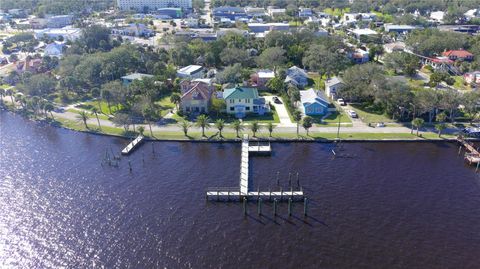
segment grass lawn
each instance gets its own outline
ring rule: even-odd
[[[98,113],[98,118],[104,120],[109,120],[109,117],[108,116],[104,114]],[[79,114],[80,112],[80,110],[76,109],[67,109],[67,111],[72,113]],[[89,113],[90,118],[95,118],[96,120],[96,116],[93,114]]]
[[[464,80],[462,76],[454,76],[455,82],[453,86],[456,89],[464,91],[468,90],[472,90],[470,86],[471,85],[464,85]]]
[[[346,115],[345,114],[341,115],[340,113],[336,112],[332,112],[329,116],[322,120],[320,119],[323,117],[318,116],[312,117],[317,127],[327,127],[338,126],[339,119],[340,117],[340,122],[342,127],[352,127],[353,125],[351,119]]]
[[[113,113],[116,111],[121,109],[123,107],[120,105],[111,105],[110,109],[109,109],[108,105],[106,102],[102,101],[100,101],[100,112],[107,115],[110,114],[110,110],[111,108],[111,112]],[[99,106],[97,101],[89,101],[75,107],[86,110],[92,110],[93,107],[96,107],[98,109]]]
[[[340,139],[347,140],[380,140],[397,139],[420,140],[434,140],[451,139],[455,136],[448,135],[444,135],[440,138],[435,133],[422,133],[422,137],[418,137],[409,133],[356,133],[340,132]],[[197,140],[204,139],[217,140],[221,139],[218,135],[218,131],[212,128],[205,131],[206,136],[202,138],[200,131],[188,132],[188,138],[181,131],[155,131],[153,136],[157,139],[176,140]],[[336,133],[312,133],[308,136],[302,131],[298,137],[295,133],[277,133],[274,131],[272,135],[272,139],[288,139],[311,140],[334,140],[337,138]],[[102,126],[102,130],[99,130],[97,125],[92,124],[88,124],[88,131],[103,133],[114,135],[124,135],[124,129],[120,127],[114,127]],[[86,127],[81,122],[57,118],[56,120],[58,124],[66,128],[81,131],[87,131]],[[236,133],[232,130],[228,129],[223,132],[223,139],[236,139]],[[257,138],[265,139],[269,139],[269,135],[266,129],[261,129],[261,131],[257,133]],[[252,135],[246,128],[244,132],[239,133],[240,138],[245,133]],[[149,136],[150,134],[147,129],[144,135]]]
[[[361,120],[365,123],[376,123],[380,122],[389,123],[397,123],[394,121],[386,115],[379,111],[374,110],[372,107],[366,106],[359,104],[351,104],[352,107],[358,115]]]
[[[256,121],[260,123],[279,123],[280,121],[277,113],[274,109],[270,113],[266,113],[263,115],[249,114],[241,120],[245,123],[250,123]],[[213,122],[218,119],[223,119],[227,123],[231,123],[237,119],[231,114],[222,113],[217,116],[216,114],[210,113],[209,117],[211,122]],[[193,119],[189,119],[193,121],[195,120]]]
[[[10,87],[10,85],[6,84],[0,84],[0,89],[6,89]]]
[[[162,97],[159,101],[156,101],[155,104],[159,106],[161,116],[163,117],[167,114],[174,108],[175,108],[175,104],[173,104],[170,100],[170,96],[164,96],[166,97]]]

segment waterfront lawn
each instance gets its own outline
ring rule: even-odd
[[[263,114],[265,115],[248,114],[241,120],[245,123],[251,123],[255,121],[257,121],[260,123],[279,123],[280,121],[277,113],[275,110],[271,110],[271,112],[267,113]],[[210,122],[214,122],[218,119],[222,119],[227,123],[231,123],[236,120],[238,120],[232,114],[222,113],[218,114],[213,112],[209,114]],[[196,119],[192,119],[193,122]]]
[[[103,101],[100,101],[100,113],[102,113],[106,115],[110,115],[110,109],[113,114],[114,113],[117,111],[122,109],[122,106],[118,104],[111,104],[110,108],[108,106],[107,102]],[[93,107],[99,108],[99,102],[97,101],[86,101],[88,102],[84,102],[81,104],[76,106],[77,108],[91,111]]]
[[[109,120],[109,116],[108,116],[104,114],[98,113],[98,118],[104,120]],[[68,109],[67,110],[67,111],[73,113],[78,114],[82,111],[81,110],[72,108]],[[89,113],[90,118],[95,118],[96,120],[96,116],[90,112]],[[87,110],[86,108],[85,110]]]
[[[157,105],[161,116],[163,117],[168,114],[171,110],[175,108],[175,104],[170,101],[170,96],[164,96],[159,100],[154,103]]]
[[[333,112],[327,117],[322,120],[322,116],[310,116],[314,119],[314,123],[315,123],[317,127],[327,127],[338,126],[338,124],[340,115],[341,114],[336,111],[337,112]],[[352,127],[353,125],[351,120],[347,115],[343,114],[342,113],[340,120],[341,126],[344,127]]]
[[[384,112],[377,109],[376,110],[373,106],[369,106],[361,104],[349,104],[358,115],[361,120],[365,123],[376,123],[380,122],[389,123],[396,123],[396,122],[383,113]]]

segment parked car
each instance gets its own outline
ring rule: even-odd
[[[349,110],[347,111],[348,115],[352,118],[358,118],[358,116],[356,112],[352,110]]]
[[[480,128],[476,127],[468,127],[462,130],[462,131],[466,136],[471,137],[480,137]]]
[[[278,104],[282,104],[281,100],[277,97],[275,96],[271,99],[273,99],[274,103]]]
[[[337,98],[337,103],[341,106],[345,106],[346,105],[346,101],[345,103],[344,99],[340,98],[338,100]]]
[[[376,124],[376,127],[385,127],[385,124],[382,122],[380,122]]]

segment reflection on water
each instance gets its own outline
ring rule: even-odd
[[[253,157],[250,163],[253,188],[276,188],[275,173],[280,172],[280,184],[286,188],[288,184],[288,173],[299,171],[301,183],[310,199],[309,218],[303,218],[301,203],[294,206],[294,216],[288,217],[286,204],[279,207],[280,216],[273,219],[271,203],[264,204],[264,217],[257,217],[255,203],[249,203],[249,217],[243,218],[241,204],[205,202],[205,189],[212,186],[238,186],[240,144],[213,144],[160,142],[154,143],[155,155],[149,142],[128,158],[134,169],[129,173],[127,157],[122,159],[119,168],[99,166],[106,149],[117,152],[128,142],[120,139],[77,133],[26,121],[19,117],[0,111],[0,267],[29,268],[83,268],[96,266],[142,268],[162,267],[177,268],[480,268],[480,197],[479,176],[456,155],[456,145],[444,143],[346,143],[337,153],[340,157],[332,160],[332,144],[273,144],[274,155],[270,157]]]

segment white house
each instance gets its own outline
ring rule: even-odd
[[[430,13],[430,19],[436,22],[441,23],[442,23],[444,19],[445,13],[444,11],[435,11]]]
[[[338,91],[339,90],[343,87],[345,86],[345,85],[341,79],[342,78],[337,77],[333,77],[325,81],[325,94],[329,97],[333,99],[336,99]]]
[[[65,45],[64,43],[60,43],[54,42],[49,44],[45,47],[44,54],[46,56],[50,56],[61,57],[63,53],[64,47],[65,49]]]
[[[294,66],[287,69],[286,74],[286,78],[284,82],[286,83],[290,83],[298,87],[304,87],[308,85],[308,76],[304,69]]]
[[[202,66],[198,65],[189,65],[178,70],[177,72],[177,76],[180,78],[190,78],[188,79],[203,78],[204,76],[204,69]]]

